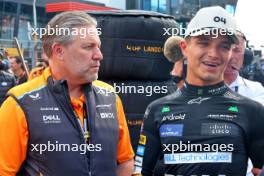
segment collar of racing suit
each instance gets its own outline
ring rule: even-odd
[[[222,80],[221,82],[213,85],[207,86],[200,86],[192,85],[186,82],[185,81],[184,85],[182,89],[182,92],[188,94],[186,95],[199,96],[205,96],[220,95],[224,94],[228,89],[228,88]]]

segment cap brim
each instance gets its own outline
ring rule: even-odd
[[[211,31],[216,29],[218,28],[205,28],[203,29],[202,29],[191,32],[185,36],[185,38],[189,36],[195,37],[193,36],[198,36],[206,34],[210,34]],[[225,35],[229,37],[232,43],[237,44],[239,43],[239,40],[235,32],[232,32],[232,35],[228,34],[228,32],[226,29],[227,34]],[[221,30],[225,31],[222,29],[221,29]]]

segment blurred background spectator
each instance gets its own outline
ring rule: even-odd
[[[15,86],[15,78],[12,74],[8,73],[9,66],[7,62],[4,61],[4,55],[1,50],[0,53],[0,107],[5,98],[6,94],[7,93],[9,89]]]
[[[17,85],[21,84],[27,81],[28,79],[27,75],[23,67],[22,60],[20,57],[16,56],[17,57],[10,57],[9,59],[10,63],[10,67],[16,78],[16,81]]]

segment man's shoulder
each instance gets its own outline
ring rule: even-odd
[[[94,82],[93,80],[93,84],[92,82],[93,87],[100,89],[104,89],[110,91],[110,92],[114,92],[115,91],[114,87],[107,83],[99,80],[95,80]]]
[[[93,88],[96,93],[97,94],[102,95],[106,97],[109,97],[109,95],[113,95],[117,96],[117,93],[116,95],[114,87],[109,84],[99,80],[96,80],[92,82],[92,86]]]
[[[234,103],[241,106],[246,107],[247,110],[252,109],[253,111],[257,109],[261,106],[262,106],[260,101],[257,100],[252,97],[247,96],[244,94],[238,93],[232,90],[230,90],[226,92],[223,96],[228,99],[227,103]]]
[[[164,106],[172,104],[178,102],[176,101],[181,101],[180,98],[182,97],[182,93],[180,89],[177,89],[176,91],[171,94],[165,96],[155,100],[151,102],[148,106],[148,108],[153,109],[151,108],[155,108],[159,106]]]
[[[264,88],[260,82],[254,81],[244,78],[242,78],[245,82],[247,84],[250,86],[256,87],[255,86]]]
[[[5,79],[7,78],[8,79],[15,79],[14,75],[13,75],[10,73],[6,71],[2,71],[4,70],[0,71],[0,79],[6,78]]]
[[[259,102],[263,104],[264,104],[264,88],[261,83],[257,82],[258,81],[253,81],[240,77],[240,80],[241,84],[239,85],[243,85],[243,86],[239,88],[239,93],[249,98]]]
[[[28,94],[39,90],[45,87],[46,87],[47,83],[42,77],[37,77],[37,78],[24,83],[14,87],[13,88],[9,90],[8,94],[11,94],[18,98],[18,99],[22,97],[26,94]]]
[[[95,87],[109,90],[110,91],[114,91],[114,90],[113,86],[105,82],[98,80],[96,80],[92,82],[92,85]]]
[[[242,84],[249,88],[253,90],[260,89],[262,89],[264,92],[264,88],[260,82],[254,81],[241,77],[240,76],[240,80],[241,84]]]

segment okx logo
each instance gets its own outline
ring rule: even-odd
[[[100,113],[100,117],[103,119],[114,119],[115,118],[113,113]]]

